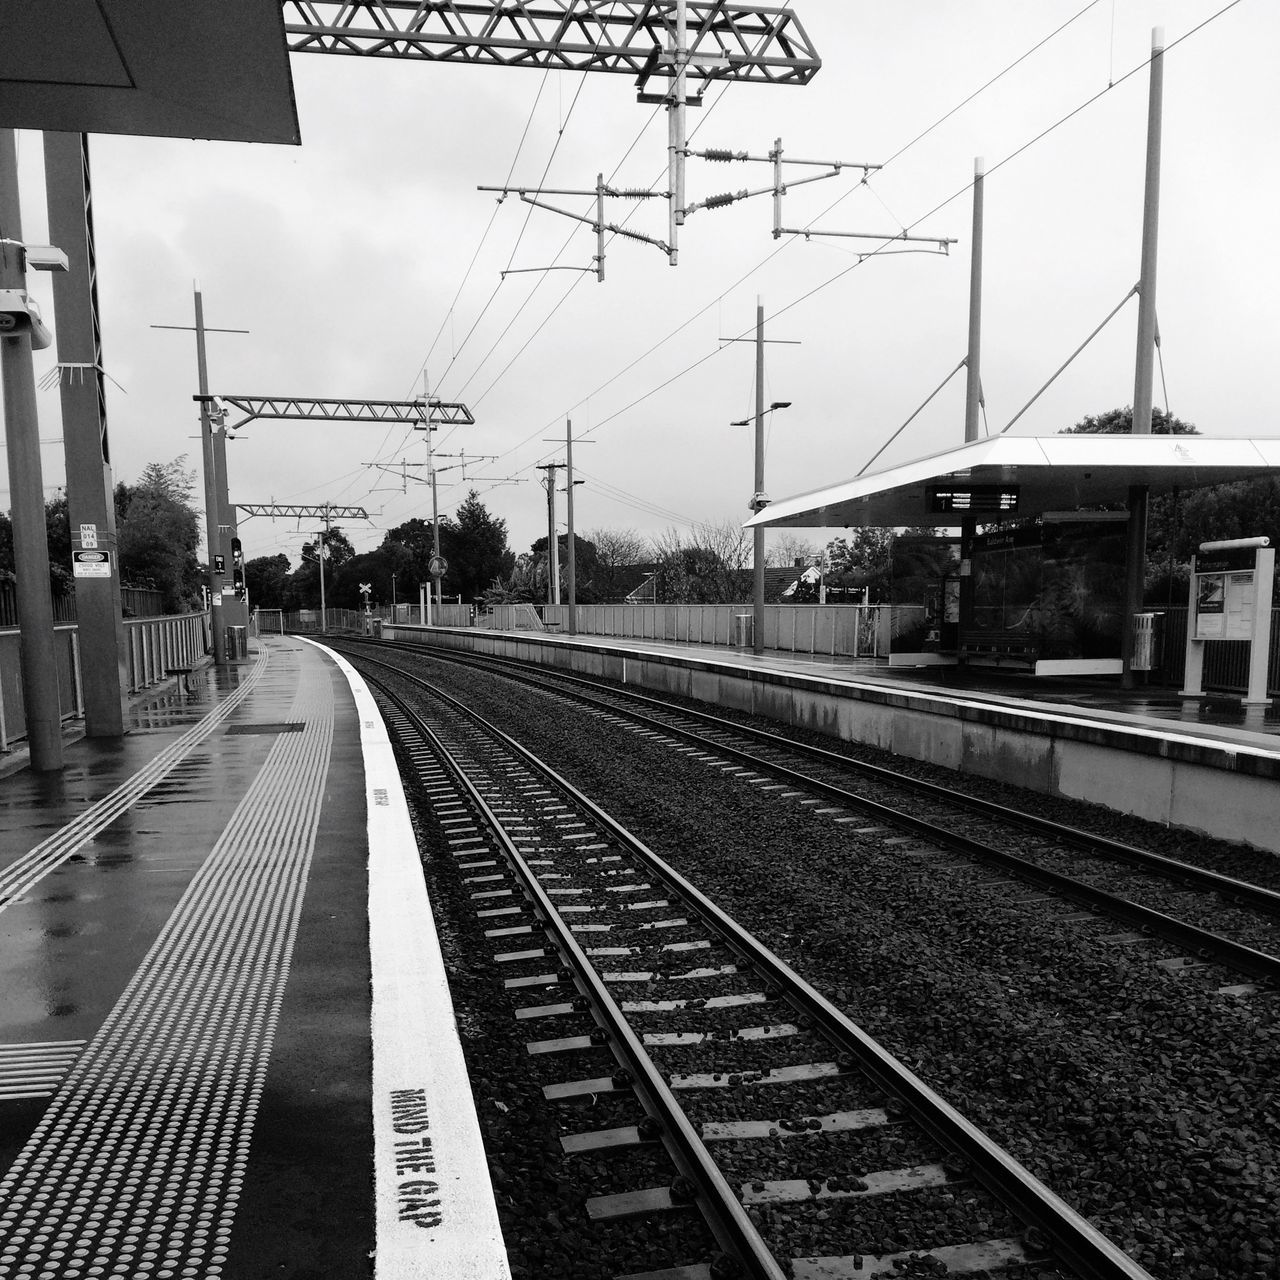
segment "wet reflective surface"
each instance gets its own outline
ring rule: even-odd
[[[125,738],[68,742],[60,773],[6,772],[0,779],[0,1057],[30,1065],[0,1084],[0,1183],[87,1045],[99,1036],[260,776],[280,733],[226,731],[230,728],[288,722],[303,665],[330,680],[347,737],[328,779],[276,1038],[258,1114],[224,1276],[366,1274],[372,1242],[369,1025],[363,777],[354,713],[344,679],[321,655],[281,641],[245,699],[161,776],[153,761],[173,749],[251,676],[250,663],[192,679],[190,695],[169,689],[134,707]],[[70,835],[105,800],[98,824]],[[132,784],[139,793],[114,804],[108,797]]]

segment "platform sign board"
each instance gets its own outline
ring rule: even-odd
[[[1246,707],[1266,707],[1269,703],[1267,692],[1275,554],[1266,536],[1200,544],[1200,555],[1192,559],[1183,697],[1197,698],[1202,695],[1205,642],[1231,640],[1249,643],[1248,687],[1242,704]]]
[[[1249,548],[1223,552],[1197,559],[1195,578],[1195,625],[1194,638],[1198,640],[1248,640],[1252,639],[1255,599],[1254,549]]]
[[[78,578],[108,578],[112,576],[110,552],[105,550],[81,549],[73,551],[73,577]]]

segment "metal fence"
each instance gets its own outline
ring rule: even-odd
[[[1158,642],[1155,666],[1149,675],[1149,682],[1181,689],[1185,676],[1187,609],[1185,605],[1147,610],[1157,615]],[[1211,641],[1206,643],[1203,672],[1204,689],[1208,691],[1244,693],[1248,688],[1249,641]],[[1267,688],[1270,695],[1280,694],[1280,608],[1273,609],[1268,666]]]
[[[209,615],[202,613],[124,620],[128,693],[137,693],[167,678],[165,673],[174,668],[196,666],[210,649]],[[15,627],[0,628],[0,751],[10,751],[12,743],[27,736],[20,664],[21,634]],[[53,630],[61,718],[64,722],[84,716],[84,703],[78,629],[74,623],[58,623]]]
[[[753,606],[749,603],[696,605],[676,604],[629,605],[617,604],[576,606],[576,630],[581,634],[624,637],[681,643],[744,647],[752,645]],[[773,650],[831,656],[876,657],[887,655],[888,606],[851,605],[765,605],[763,647]],[[569,624],[568,606],[540,606],[543,628],[563,632]]]
[[[149,588],[121,587],[122,610],[126,618],[160,616],[163,612],[163,595],[160,591]],[[17,627],[19,623],[15,585],[11,580],[0,581],[0,627]],[[76,607],[74,594],[52,596],[53,616],[55,623],[74,623],[76,619]]]

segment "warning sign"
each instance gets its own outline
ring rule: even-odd
[[[83,550],[73,550],[73,576],[77,578],[109,578],[112,572],[109,552],[105,550]]]

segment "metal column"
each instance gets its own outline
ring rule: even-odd
[[[75,133],[46,132],[43,136],[50,239],[68,255],[69,271],[53,275],[56,327],[70,531],[73,547],[105,550],[110,558],[110,576],[76,578],[76,613],[82,669],[85,727],[87,737],[115,737],[124,734],[128,684],[127,648],[121,603],[121,584],[97,297],[88,136]]]
[[[47,538],[30,331],[19,330],[15,336],[0,337],[0,377],[2,381],[16,576],[16,594],[21,632],[20,661],[30,766],[35,771],[55,771],[62,767],[61,719],[54,639]],[[0,128],[0,289],[26,291],[26,276],[18,186],[15,131]]]

